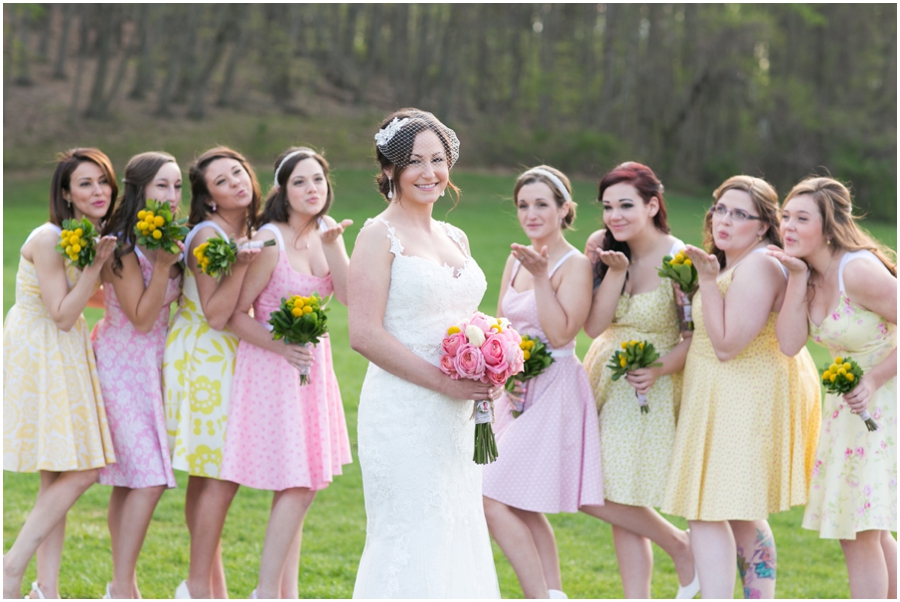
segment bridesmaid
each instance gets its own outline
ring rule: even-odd
[[[241,338],[237,353],[227,437],[220,478],[251,488],[273,490],[273,503],[261,557],[258,586],[250,598],[297,598],[303,520],[318,490],[324,489],[351,459],[350,444],[337,380],[334,374],[329,336],[310,349],[274,340],[267,324],[271,312],[278,309],[282,298],[318,292],[323,298],[333,293],[341,303],[346,303],[348,259],[341,234],[353,221],[345,220],[339,224],[327,215],[334,198],[327,161],[312,149],[293,147],[278,156],[275,167],[275,185],[267,199],[256,240],[276,240],[278,246],[265,248],[244,280],[240,298],[228,327]],[[308,385],[300,386],[298,369],[310,369]]]
[[[484,509],[490,532],[511,563],[527,598],[563,598],[559,560],[553,530],[544,513],[575,512],[584,504],[603,505],[603,498],[597,418],[587,374],[575,354],[575,336],[582,327],[590,308],[591,262],[565,239],[563,231],[573,224],[576,212],[568,177],[552,167],[540,165],[518,176],[513,193],[521,226],[532,243],[530,247],[514,243],[503,273],[497,317],[506,317],[517,331],[545,341],[554,359],[548,370],[519,389],[515,399],[524,401],[525,412],[514,419],[510,401],[505,394],[499,399],[495,413],[499,459],[483,469]]]
[[[103,398],[105,402],[117,463],[100,470],[99,483],[113,486],[108,511],[108,519],[113,555],[113,580],[106,588],[106,598],[140,598],[136,574],[136,563],[154,510],[165,489],[176,485],[169,456],[161,384],[161,368],[171,303],[180,295],[182,275],[177,263],[179,256],[163,250],[148,250],[137,245],[134,229],[148,198],[168,202],[175,213],[181,201],[182,175],[172,155],[159,152],[147,152],[135,156],[126,164],[123,195],[103,232],[118,237],[120,245],[101,271],[105,300],[105,317],[95,326],[92,336]]]
[[[649,598],[653,563],[651,540],[661,546],[672,558],[681,584],[677,598],[692,598],[699,590],[687,533],[673,526],[653,509],[661,504],[675,430],[675,416],[680,398],[681,374],[689,340],[681,337],[676,306],[676,290],[670,282],[659,277],[656,270],[665,255],[675,253],[685,245],[669,233],[662,185],[650,168],[632,161],[619,165],[600,180],[598,200],[602,203],[605,228],[590,235],[585,251],[593,263],[595,285],[590,312],[584,327],[587,336],[596,337],[584,359],[598,407],[603,466],[605,505],[585,506],[582,511],[611,523],[624,594],[628,598]],[[660,353],[662,366],[629,372],[626,380],[612,381],[607,362],[623,341],[634,339],[651,342]],[[640,413],[635,393],[647,394],[650,410],[647,414]]]
[[[87,218],[98,230],[114,209],[117,187],[112,165],[105,154],[94,148],[77,148],[61,154],[51,181],[49,205],[50,221],[32,231],[22,247],[16,281],[16,302],[7,315],[4,326],[3,381],[4,470],[19,472],[40,472],[40,485],[36,502],[8,553],[3,557],[3,598],[21,598],[21,580],[31,558],[37,553],[37,580],[32,584],[31,598],[59,598],[58,582],[68,509],[97,479],[99,469],[115,460],[88,329],[82,311],[98,287],[101,268],[114,249],[115,237],[105,236],[97,242],[95,262],[81,270],[57,252],[63,220]]]
[[[840,540],[847,564],[852,598],[897,598],[897,544],[890,532],[897,530],[897,420],[896,351],[897,291],[896,264],[888,258],[890,252],[859,228],[852,213],[851,194],[844,185],[830,178],[816,177],[797,183],[784,202],[781,232],[785,241],[784,251],[770,246],[770,254],[781,260],[790,273],[784,304],[776,326],[781,350],[790,355],[803,347],[808,337],[827,347],[833,357],[852,357],[864,369],[864,375],[855,389],[844,396],[826,395],[822,427],[824,437],[817,451],[803,527],[819,531],[822,538]],[[857,414],[866,409],[879,425],[878,431],[869,432]]]
[[[748,176],[735,176],[725,181],[713,194],[715,201],[705,220],[705,243],[711,254],[690,245],[685,250],[699,272],[699,289],[693,300],[695,331],[685,364],[683,393],[673,454],[662,510],[689,520],[692,546],[704,597],[732,598],[735,584],[734,557],[742,576],[744,596],[748,598],[773,598],[775,593],[776,563],[775,543],[767,516],[806,503],[811,454],[816,444],[819,411],[818,378],[808,350],[798,348],[793,356],[784,355],[778,348],[774,325],[783,302],[787,278],[779,263],[766,255],[766,245],[780,246],[777,193],[766,181]]]
[[[243,239],[250,235],[258,220],[260,188],[253,171],[242,155],[226,147],[216,147],[202,154],[189,169],[192,196],[189,223],[193,227],[185,242],[186,267],[182,300],[170,326],[163,361],[163,380],[170,451],[174,468],[190,473],[184,509],[191,538],[190,576],[177,587],[176,598],[201,597],[227,598],[227,588],[221,557],[220,538],[227,512],[238,487],[235,483],[219,480],[238,339],[226,326],[235,308],[248,267],[259,253],[258,249],[240,249],[230,274],[218,281],[202,272],[193,253],[197,246],[217,234],[227,238]]]

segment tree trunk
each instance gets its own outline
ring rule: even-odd
[[[538,113],[536,117],[541,128],[552,129],[553,117],[551,110],[551,105],[553,98],[553,73],[555,58],[555,35],[557,14],[560,9],[557,5],[548,4],[543,12],[540,48],[540,78],[538,98]]]
[[[37,25],[41,30],[38,46],[37,57],[40,62],[45,63],[48,61],[49,53],[49,41],[51,36],[53,17],[55,13],[59,12],[59,6],[51,4],[40,4],[41,11]]]
[[[65,64],[69,50],[68,48],[72,22],[75,17],[75,6],[67,3],[62,6],[61,32],[52,77],[56,79],[64,80],[67,79]]]
[[[139,4],[137,19],[137,59],[133,86],[128,97],[135,100],[143,100],[152,86],[153,67],[152,54],[152,45],[150,41],[150,33],[155,21],[152,11],[154,7],[144,4]]]
[[[229,15],[221,20],[208,49],[207,55],[200,68],[196,73],[192,85],[192,97],[186,115],[189,119],[200,120],[205,116],[205,97],[211,76],[225,52],[227,40],[231,32],[235,31],[237,27],[237,22],[240,18],[239,13],[241,7],[237,5],[227,5],[222,9]]]
[[[624,7],[621,5],[608,3],[605,10],[605,24],[602,41],[602,75],[599,99],[595,122],[600,129],[607,130],[616,111],[615,106],[618,94],[619,85],[618,68],[618,36],[622,22],[621,13]]]
[[[85,111],[85,117],[90,118],[101,119],[105,117],[104,100],[104,93],[106,85],[109,63],[111,59],[112,31],[118,20],[117,10],[111,9],[110,14],[96,19],[97,27],[97,61],[95,69],[93,82],[89,96],[88,106]],[[96,9],[94,14],[99,17],[100,9]]]
[[[224,107],[233,106],[233,94],[236,68],[238,63],[244,54],[249,36],[249,7],[245,5],[235,5],[238,10],[235,21],[233,25],[237,30],[235,42],[233,43],[225,69],[224,78],[215,106]]]
[[[383,5],[378,3],[368,5],[367,24],[365,38],[366,56],[361,70],[359,82],[354,100],[356,104],[362,104],[369,86],[369,82],[379,63],[379,58],[383,13]]]
[[[17,71],[14,83],[21,86],[30,86],[33,84],[31,73],[29,43],[30,39],[31,17],[31,7],[27,5],[16,5],[16,11],[18,18],[18,43],[13,46],[17,51],[16,71]]]

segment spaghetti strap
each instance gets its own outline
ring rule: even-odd
[[[457,244],[463,253],[466,258],[470,258],[471,256],[464,246],[461,238],[459,229],[452,225],[446,222],[439,222],[444,225],[446,234]]]
[[[558,269],[569,257],[578,252],[577,249],[573,248],[561,258],[558,261],[550,271],[547,278],[551,278]]]
[[[273,224],[267,223],[259,228],[258,232],[265,230],[272,231],[275,235],[276,240],[279,246],[279,250],[283,251],[285,250],[285,246],[282,234],[279,228]]]
[[[185,251],[189,250],[193,240],[197,233],[203,228],[208,226],[214,228],[226,241],[230,238],[226,232],[216,223],[210,220],[206,220],[195,225],[188,234],[185,239],[184,244]]]
[[[676,239],[671,248],[668,254],[672,256],[676,255],[678,251],[685,249],[686,247],[685,243],[681,239]]]
[[[868,250],[864,249],[860,250],[846,252],[842,258],[838,270],[839,290],[844,293],[843,271],[846,264],[855,259],[860,258],[870,258],[876,261],[880,264],[881,262],[875,254]]]
[[[508,285],[511,289],[521,264],[521,262],[517,259],[515,259],[510,278]]]

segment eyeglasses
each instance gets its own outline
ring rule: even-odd
[[[709,212],[715,217],[722,219],[727,215],[731,217],[736,222],[744,222],[748,220],[761,220],[761,217],[751,215],[740,209],[731,210],[721,204],[716,204],[709,209]]]

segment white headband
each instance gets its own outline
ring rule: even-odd
[[[279,187],[278,179],[278,175],[282,166],[291,158],[302,153],[309,152],[305,149],[301,149],[290,153],[281,161],[275,171],[274,180],[274,187]]]
[[[559,178],[550,172],[539,168],[534,168],[527,171],[523,174],[523,177],[529,175],[539,175],[547,178],[554,184],[564,198],[566,202],[571,202],[571,196]]]

